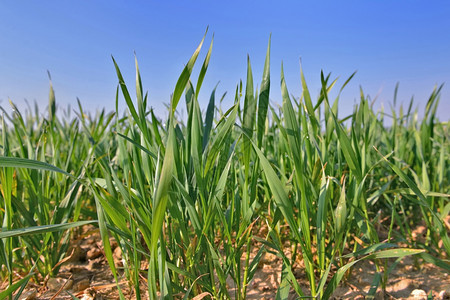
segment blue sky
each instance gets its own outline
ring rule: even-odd
[[[414,94],[416,103],[422,110],[434,86],[445,82],[439,112],[442,121],[450,119],[450,3],[445,1],[168,1],[22,1],[2,0],[0,4],[0,105],[9,110],[8,98],[24,109],[24,98],[33,104],[35,100],[44,111],[48,100],[48,69],[51,73],[57,101],[60,110],[70,104],[75,108],[77,96],[86,110],[94,111],[103,107],[113,111],[117,81],[111,56],[115,57],[130,87],[134,87],[134,52],[136,52],[145,90],[149,91],[149,103],[162,118],[166,115],[163,103],[168,102],[179,74],[209,26],[206,42],[200,60],[204,57],[214,32],[214,46],[210,64],[199,100],[204,109],[214,86],[220,81],[217,91],[218,95],[228,92],[223,105],[227,109],[233,101],[235,88],[241,78],[245,80],[247,53],[250,57],[256,86],[260,82],[269,35],[272,34],[271,77],[271,101],[280,103],[280,66],[283,61],[288,89],[295,97],[301,96],[299,58],[312,94],[316,97],[320,84],[320,70],[339,78],[339,85],[356,70],[357,74],[341,96],[340,117],[350,113],[359,96],[359,85],[373,99],[377,95],[376,108],[383,104],[388,111],[392,102],[395,84],[400,83],[398,102],[406,105]]]

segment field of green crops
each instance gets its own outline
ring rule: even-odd
[[[270,41],[267,51],[262,80],[255,84],[249,59],[246,80],[237,85],[232,107],[222,108],[222,97],[213,90],[207,107],[199,107],[198,96],[208,67],[213,42],[201,59],[202,41],[180,75],[172,95],[168,115],[161,120],[150,110],[136,63],[136,96],[131,95],[117,64],[113,60],[119,81],[116,103],[124,97],[128,112],[88,114],[80,105],[73,111],[57,111],[53,88],[50,88],[48,112],[29,107],[23,114],[13,105],[13,114],[3,113],[0,130],[0,217],[2,224],[0,235],[0,299],[15,299],[29,285],[57,275],[75,233],[88,224],[96,226],[102,238],[104,254],[115,277],[120,298],[124,298],[121,282],[126,280],[134,298],[193,299],[245,299],[248,287],[265,252],[275,254],[283,263],[277,299],[286,299],[290,293],[320,299],[329,298],[354,265],[363,260],[373,260],[377,270],[369,296],[384,288],[397,262],[406,256],[412,256],[417,265],[427,262],[450,271],[449,210],[450,146],[448,121],[439,121],[436,116],[440,97],[440,87],[431,94],[421,115],[412,103],[406,107],[398,106],[394,97],[390,111],[375,111],[363,92],[351,115],[338,114],[339,97],[329,98],[331,90],[341,91],[353,75],[340,87],[334,79],[322,73],[320,94],[312,99],[302,72],[301,83],[302,93],[299,99],[291,97],[283,75],[270,75]],[[122,266],[115,265],[109,238],[114,237],[122,251]],[[270,86],[281,83],[280,105],[269,103]],[[309,287],[301,286],[294,272],[300,265]],[[177,118],[176,109],[183,100],[186,104],[187,119]],[[426,226],[425,238],[418,239],[412,233],[417,225]],[[198,74],[191,74],[197,60],[201,67]],[[236,287],[231,291],[228,283],[231,279]]]

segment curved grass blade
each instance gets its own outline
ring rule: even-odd
[[[59,168],[45,162],[29,159],[14,157],[10,157],[0,156],[0,167],[24,168],[32,169],[45,170],[49,171],[58,172],[68,176],[74,178],[74,176]]]
[[[344,275],[347,271],[350,268],[356,263],[366,259],[370,259],[393,258],[399,258],[411,255],[415,255],[418,254],[423,253],[427,250],[417,249],[398,248],[396,249],[389,249],[380,251],[366,256],[357,260],[351,262],[339,268],[328,284],[328,285],[323,295],[323,299],[328,299],[336,288]]]
[[[117,134],[118,135],[126,140],[131,143],[138,148],[143,151],[156,160],[157,159],[157,155],[152,152],[144,147],[140,144],[136,142],[127,136],[124,135],[118,132],[116,132]]]
[[[202,84],[208,67],[212,51],[214,39],[214,35],[213,34],[209,49],[206,56],[199,75],[196,87],[195,94],[195,98],[198,99],[198,95],[200,91],[201,87]]]
[[[302,239],[298,229],[298,225],[293,216],[293,207],[291,202],[281,181],[275,172],[267,159],[258,147],[251,141],[254,149],[258,156],[263,170],[267,179],[267,182],[271,190],[274,197],[275,202],[280,209],[284,216],[293,233],[298,240]]]
[[[114,261],[111,246],[109,240],[109,236],[107,227],[106,222],[105,214],[103,208],[99,199],[100,197],[95,189],[91,188],[94,195],[97,212],[99,229],[100,230],[100,234],[102,241],[105,255],[107,259],[109,266],[114,277],[119,294],[120,300],[124,300],[125,298],[121,289],[120,286]],[[93,181],[92,184],[93,186]]]
[[[183,70],[176,84],[171,103],[171,114],[173,115],[174,112],[182,95],[182,94],[185,89],[188,82],[193,69],[195,63],[203,44],[204,40],[206,36],[207,30],[206,30],[205,34],[196,50],[194,52],[187,64]],[[212,43],[211,46],[212,48]]]
[[[66,230],[71,228],[78,227],[90,224],[97,223],[97,220],[91,220],[87,221],[83,221],[73,222],[65,224],[61,224],[45,225],[31,227],[14,229],[10,230],[6,230],[0,232],[0,239],[11,237],[30,235],[39,234],[58,231]]]
[[[7,289],[1,292],[0,293],[0,300],[6,299],[9,296],[15,291],[24,283],[29,280],[32,275],[35,275],[32,273],[30,274],[29,274],[23,278],[9,286]]]

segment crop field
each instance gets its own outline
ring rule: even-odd
[[[291,96],[283,74],[274,76],[270,71],[270,40],[261,81],[254,80],[249,59],[246,80],[237,84],[231,107],[223,107],[223,97],[212,90],[208,106],[200,107],[198,98],[209,64],[213,43],[202,53],[203,39],[180,75],[172,94],[166,118],[160,119],[150,108],[136,62],[135,96],[131,95],[119,68],[113,58],[118,80],[116,104],[124,98],[127,108],[126,113],[101,111],[93,116],[80,105],[73,110],[58,111],[52,85],[50,89],[48,112],[30,107],[23,113],[11,102],[13,113],[9,114],[3,109],[0,148],[0,299],[250,299],[263,299],[253,292],[261,282],[261,273],[267,265],[272,265],[276,283],[268,299],[340,299],[339,289],[348,285],[371,268],[370,282],[357,294],[370,299],[376,297],[394,297],[388,290],[392,276],[400,265],[409,264],[410,273],[421,273],[429,265],[443,289],[425,291],[429,300],[450,285],[449,193],[450,163],[449,123],[437,119],[441,87],[436,87],[420,115],[412,101],[406,106],[398,105],[395,95],[390,111],[375,111],[362,90],[352,114],[343,116],[338,111],[340,93],[353,76],[340,85],[330,76],[321,73],[321,90],[317,97],[312,97],[301,69],[302,94],[298,99]],[[98,255],[111,276],[108,286],[111,294],[101,297],[101,288],[89,284],[79,287],[73,265],[63,284],[52,291],[51,285],[74,262],[84,240],[91,238],[99,250]],[[270,87],[281,83],[281,104],[269,102]],[[177,108],[184,100],[187,111],[187,118],[179,118]],[[198,74],[192,74],[196,63],[200,65]]]

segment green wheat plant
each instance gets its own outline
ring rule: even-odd
[[[281,300],[294,291],[301,297],[329,298],[349,269],[360,260],[371,259],[376,263],[378,274],[374,279],[374,286],[385,286],[388,274],[386,259],[418,254],[443,266],[449,266],[442,258],[447,254],[447,236],[443,219],[448,213],[448,195],[441,175],[441,183],[435,186],[437,192],[427,192],[428,197],[440,197],[439,206],[431,205],[419,187],[422,181],[409,164],[410,175],[395,167],[399,155],[386,141],[393,133],[385,127],[381,115],[371,109],[369,101],[361,91],[361,99],[353,114],[343,119],[338,118],[339,95],[332,103],[328,96],[337,82],[321,74],[322,88],[316,103],[312,101],[303,73],[301,73],[302,97],[291,100],[282,72],[281,77],[282,105],[279,111],[269,104],[270,78],[270,42],[268,47],[261,88],[255,90],[251,65],[248,59],[246,84],[240,82],[236,89],[234,105],[224,113],[215,108],[215,89],[212,93],[205,114],[199,108],[198,95],[211,57],[212,41],[195,84],[191,80],[192,69],[202,45],[202,41],[180,76],[171,99],[167,121],[162,123],[147,107],[147,97],[143,92],[138,66],[136,61],[136,105],[132,100],[118,66],[114,60],[121,90],[129,110],[129,118],[116,121],[118,144],[116,151],[104,154],[111,159],[102,163],[103,178],[92,179],[96,184],[97,208],[106,224],[117,227],[123,235],[117,232],[113,233],[122,247],[126,262],[125,273],[140,297],[140,274],[145,274],[150,298],[173,298],[200,295],[215,298],[245,299],[247,287],[255,273],[259,261],[266,251],[276,253],[283,262],[282,279],[277,294]],[[426,219],[431,235],[445,242],[443,246],[413,243],[408,248],[397,245],[407,237],[393,236],[393,225],[403,227],[406,221],[392,205],[391,197],[394,193],[415,200]],[[381,209],[393,211],[388,240],[381,240],[373,223],[381,204]],[[310,284],[309,290],[302,290],[292,270],[299,259],[303,262],[305,275]],[[188,120],[176,120],[174,112],[184,92]],[[254,226],[268,226],[267,236],[255,236]],[[288,256],[285,248],[286,238],[294,252]],[[141,260],[148,261],[148,269],[140,269]],[[438,91],[432,95],[431,106],[438,97]],[[440,156],[441,165],[446,162],[445,153]],[[109,261],[115,273],[114,261],[110,255]],[[344,126],[346,119],[352,124],[348,129]],[[433,117],[427,117],[427,122],[435,124]],[[341,87],[340,92],[352,78],[354,74]],[[386,183],[385,173],[392,174]],[[444,165],[437,169],[443,174]],[[432,250],[434,256],[424,252]],[[105,232],[104,242],[109,241]]]
[[[349,275],[353,266],[364,260],[372,260],[377,268],[367,297],[374,297],[377,291],[386,289],[390,273],[403,257],[413,255],[416,264],[429,262],[449,271],[450,241],[448,235],[450,160],[448,122],[440,122],[436,117],[442,87],[435,88],[428,101],[422,118],[411,100],[406,109],[397,103],[397,86],[391,111],[373,110],[372,101],[362,90],[351,114],[343,117],[339,111],[342,91],[353,78],[353,74],[341,84],[329,75],[320,73],[321,88],[316,97],[311,95],[301,65],[299,83],[303,91],[298,99],[290,94],[282,66],[279,81],[281,92],[279,105],[269,100],[273,78],[270,71],[271,44],[269,39],[261,81],[255,81],[249,56],[245,81],[238,81],[229,107],[222,108],[226,95],[216,95],[216,88],[210,91],[208,105],[203,108],[199,99],[212,54],[213,38],[202,58],[206,33],[176,81],[165,118],[155,115],[144,89],[136,58],[135,97],[131,93],[115,58],[113,64],[118,80],[116,95],[116,112],[91,115],[78,103],[76,118],[58,116],[52,87],[47,118],[29,112],[23,117],[15,107],[15,115],[3,117],[0,165],[2,231],[0,235],[1,275],[8,281],[7,290],[0,294],[0,298],[19,294],[31,277],[36,280],[57,274],[59,261],[66,255],[70,245],[71,229],[87,224],[98,226],[106,258],[116,282],[120,298],[124,300],[127,294],[137,299],[246,299],[252,280],[266,255],[275,255],[282,264],[276,299],[299,298],[328,299]],[[122,252],[121,262],[115,261],[110,241],[113,236]],[[421,240],[413,235],[414,226],[426,226],[425,235]],[[127,111],[123,115],[118,110],[120,98],[125,100]],[[183,104],[188,115],[181,119],[177,113]],[[23,274],[23,279],[14,278],[13,271]]]
[[[67,116],[61,121],[56,114],[55,94],[50,83],[49,109],[47,118],[42,117],[36,105],[34,113],[29,109],[24,117],[14,104],[10,103],[13,110],[13,116],[4,114],[2,121],[2,152],[0,158],[0,187],[3,206],[0,215],[2,222],[2,229],[0,233],[0,261],[1,267],[0,274],[8,278],[10,288],[13,284],[13,273],[31,274],[36,282],[46,281],[50,277],[56,276],[60,267],[60,262],[67,256],[71,239],[71,229],[94,222],[86,220],[81,211],[88,192],[83,183],[84,174],[89,167],[94,158],[95,143],[90,142],[87,135],[82,135],[78,120]],[[97,121],[98,126],[103,125],[100,117]]]

